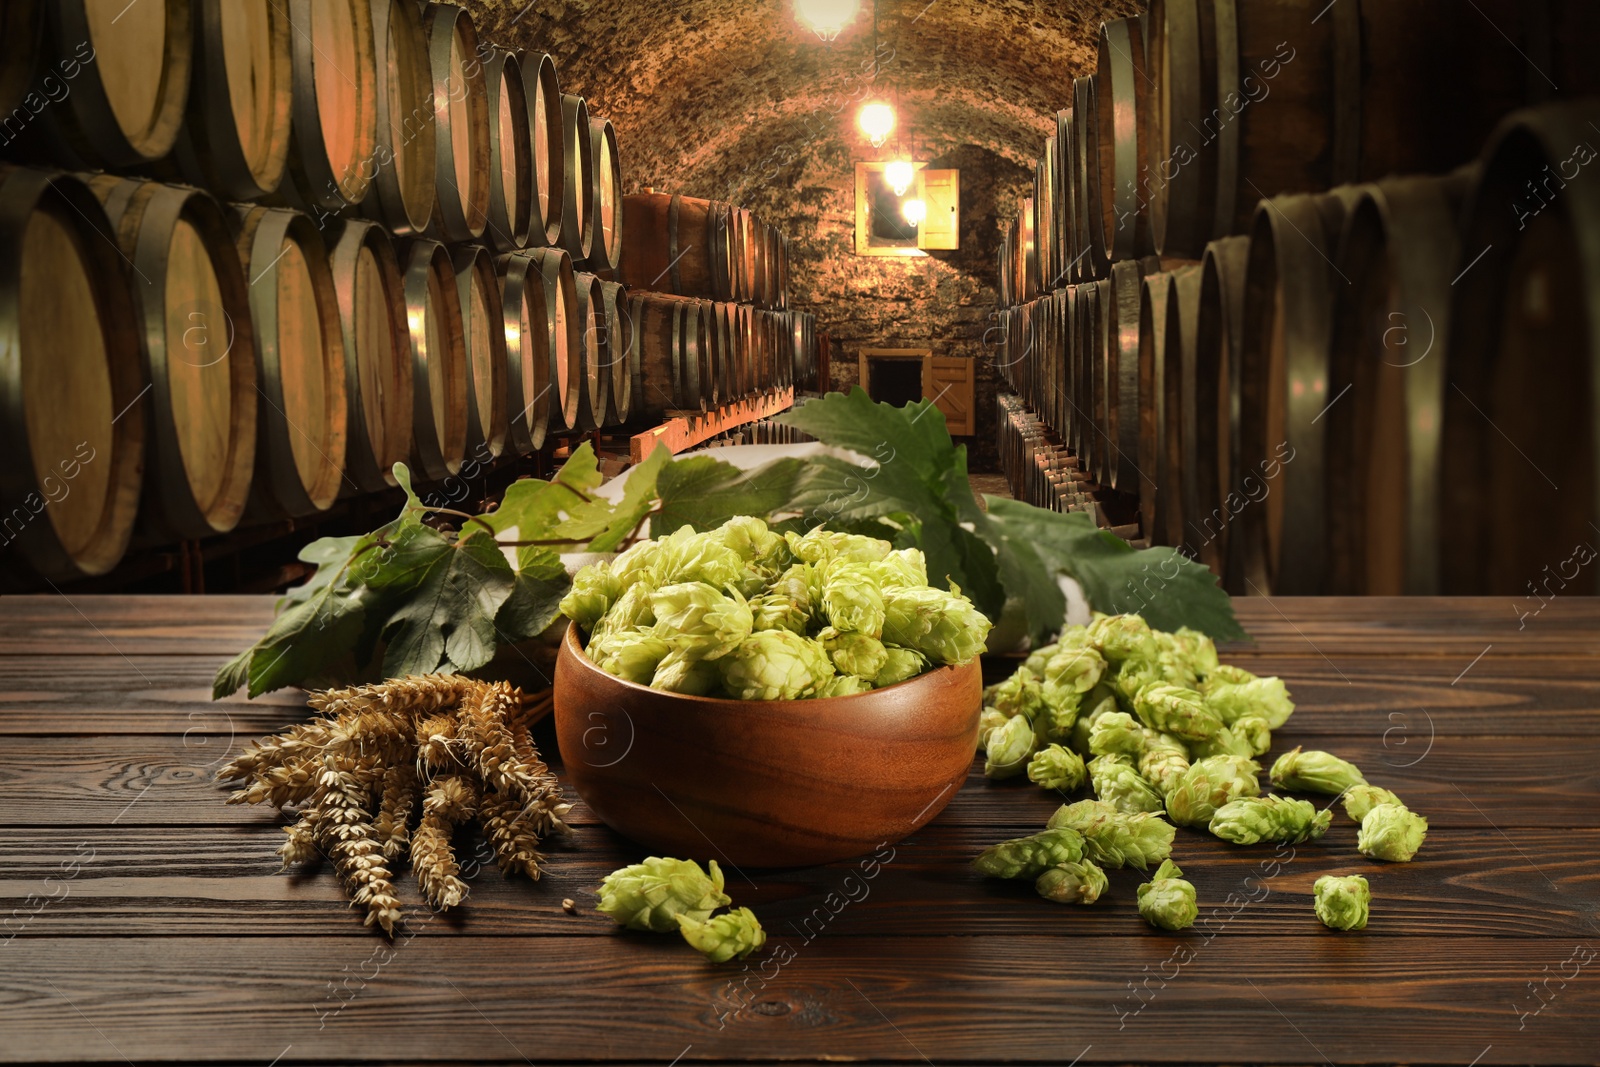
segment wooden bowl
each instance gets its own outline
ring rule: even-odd
[[[554,682],[555,729],[566,775],[594,813],[611,828],[664,855],[742,866],[802,866],[848,858],[901,839],[927,823],[952,800],[970,770],[978,739],[982,684],[979,660],[934,670],[900,684],[852,696],[790,701],[747,701],[673,694],[632,683],[606,673],[588,659],[572,626],[560,648]]]

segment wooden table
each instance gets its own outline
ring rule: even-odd
[[[214,667],[261,632],[272,610],[267,598],[6,598],[0,606],[0,925],[0,943],[0,1060],[305,1062],[404,1061],[684,1063],[839,1058],[898,1063],[1316,1062],[1595,1063],[1600,1045],[1600,601],[1562,597],[1520,626],[1512,603],[1498,600],[1242,600],[1237,608],[1257,643],[1226,650],[1225,660],[1287,678],[1301,709],[1277,739],[1345,754],[1431,819],[1432,830],[1417,863],[1371,864],[1355,853],[1355,826],[1340,814],[1325,840],[1276,855],[1271,848],[1238,849],[1181,829],[1175,854],[1200,892],[1202,923],[1181,937],[1151,931],[1135,914],[1136,871],[1113,872],[1110,897],[1094,907],[1062,907],[1035,898],[1029,885],[982,881],[965,864],[986,843],[1040,828],[1058,800],[1024,783],[992,784],[975,775],[943,815],[880,861],[783,872],[729,872],[729,891],[763,918],[773,954],[748,966],[712,967],[671,937],[622,934],[590,909],[600,877],[641,854],[577,808],[578,839],[538,884],[481,873],[460,916],[431,918],[405,884],[412,922],[392,944],[362,928],[329,870],[298,879],[279,874],[273,852],[282,836],[270,810],[224,806],[211,770],[254,735],[292,723],[304,713],[295,693],[213,704],[206,699]],[[1309,887],[1324,872],[1363,872],[1373,883],[1372,923],[1363,934],[1333,934],[1313,918]]]

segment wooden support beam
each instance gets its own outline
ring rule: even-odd
[[[741,399],[702,414],[686,414],[675,417],[650,430],[635,434],[631,439],[631,458],[634,463],[643,462],[659,443],[665,444],[674,455],[727,431],[793,408],[794,390],[790,388]]]

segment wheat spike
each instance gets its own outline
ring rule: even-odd
[[[319,836],[332,857],[355,905],[363,905],[367,910],[365,925],[377,923],[390,935],[403,914],[392,883],[392,874],[384,864],[381,844],[372,828],[370,811],[373,780],[376,776],[370,764],[364,765],[348,758],[330,756],[320,779],[323,815],[319,823]]]
[[[374,824],[375,832],[382,843],[385,859],[394,860],[403,856],[409,842],[409,826],[421,786],[415,771],[408,764],[400,763],[389,767],[384,774],[379,812]]]
[[[522,810],[515,800],[500,794],[487,794],[482,799],[479,818],[486,835],[495,850],[499,867],[508,876],[519,871],[536,881],[540,876],[540,865],[545,858],[537,849],[540,837],[522,822]]]
[[[471,818],[477,807],[477,789],[462,776],[448,776],[434,781],[424,794],[422,819],[411,839],[412,866],[422,893],[436,909],[445,910],[458,904],[468,895],[468,886],[459,877],[459,867],[451,845],[451,836],[455,826]]]

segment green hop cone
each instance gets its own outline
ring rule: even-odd
[[[1032,672],[1023,667],[1018,669],[1005,680],[985,688],[983,695],[984,704],[995,708],[1008,716],[1023,715],[1032,720],[1042,711],[1045,702],[1041,682]]]
[[[1359,784],[1347,789],[1342,798],[1345,813],[1357,823],[1361,822],[1372,808],[1380,804],[1390,804],[1402,807],[1405,806],[1398,796],[1389,790],[1368,784]]]
[[[1120,707],[1130,712],[1136,711],[1136,699],[1139,692],[1148,686],[1163,684],[1182,690],[1186,687],[1169,680],[1156,663],[1143,661],[1127,661],[1113,674],[1107,676],[1107,680],[1116,696]]]
[[[827,565],[822,571],[821,614],[835,630],[865,633],[877,639],[883,632],[885,604],[882,591],[868,564],[838,561]]]
[[[1139,719],[1150,728],[1173,735],[1187,741],[1203,741],[1220,733],[1223,726],[1221,719],[1204,704],[1201,695],[1196,691],[1162,683],[1144,686],[1134,699],[1134,707]]]
[[[589,642],[586,651],[590,659],[603,670],[613,675],[641,685],[649,685],[659,665],[671,650],[670,644],[650,631],[622,630],[602,632]]]
[[[1099,717],[1090,728],[1088,742],[1090,752],[1095,756],[1120,755],[1136,758],[1144,749],[1144,729],[1132,716],[1119,710]]]
[[[753,633],[735,649],[717,661],[725,689],[733,699],[752,700],[798,699],[811,696],[836,673],[827,653],[819,643],[786,630],[772,630]]]
[[[1260,766],[1255,760],[1241,756],[1221,755],[1204,758],[1194,763],[1178,780],[1174,788],[1166,794],[1166,811],[1174,823],[1190,827],[1207,827],[1220,807],[1235,799],[1258,796]]]
[[[602,561],[583,566],[573,578],[572,586],[560,602],[559,606],[562,613],[584,630],[592,631],[622,592],[608,562]]]
[[[873,573],[882,588],[901,587],[925,587],[929,584],[924,554],[918,548],[908,548],[890,552],[882,561],[870,564]]]
[[[1335,930],[1361,930],[1366,926],[1369,914],[1370,889],[1366,878],[1358,875],[1350,876],[1323,875],[1316,880],[1313,888],[1315,913],[1325,926]]]
[[[884,594],[885,618],[882,637],[885,642],[916,650],[936,664],[958,664],[967,662],[983,651],[991,623],[971,602],[957,592],[947,592],[931,588],[894,588]]]
[[[1152,630],[1143,618],[1134,614],[1099,616],[1088,627],[1088,641],[1099,649],[1109,663],[1120,664],[1128,660],[1153,660],[1157,653],[1157,644]]]
[[[1072,727],[1068,744],[1081,755],[1088,757],[1094,755],[1089,747],[1089,738],[1096,723],[1103,717],[1119,710],[1114,697],[1108,694],[1101,698],[1101,694],[1105,690],[1097,689],[1085,695],[1079,706],[1079,710]]]
[[[624,592],[643,580],[655,587],[652,566],[661,549],[657,541],[646,540],[638,542],[622,552],[610,561],[610,570],[617,584],[619,593]]]
[[[783,537],[771,531],[764,520],[753,516],[737,516],[728,520],[711,533],[714,538],[737,553],[746,561],[768,569],[780,568],[786,565],[790,557],[789,549]]]
[[[1043,707],[1035,723],[1036,729],[1041,730],[1047,741],[1064,744],[1070,740],[1079,715],[1083,695],[1069,686],[1061,686],[1046,681],[1041,688]]]
[[[1046,665],[1048,661],[1060,647],[1056,642],[1042,646],[1030,652],[1023,665],[1030,671],[1037,676],[1043,677]]]
[[[1060,864],[1040,874],[1035,883],[1036,892],[1043,898],[1054,902],[1066,904],[1074,903],[1093,904],[1106,892],[1109,882],[1103,870],[1092,861],[1083,860]]]
[[[689,526],[685,525],[675,532],[658,540],[659,550],[650,561],[649,572],[658,587],[691,582],[702,582],[718,590],[737,584],[743,576],[746,561],[740,554],[725,544],[715,532],[697,533]]]
[[[1355,765],[1324,751],[1306,750],[1297,746],[1275,760],[1270,772],[1270,781],[1275,788],[1288,791],[1309,792],[1338,795],[1356,785],[1365,784],[1365,777]]]
[[[1170,931],[1178,931],[1192,926],[1198,916],[1198,911],[1195,886],[1183,878],[1180,868],[1169,859],[1161,864],[1150,881],[1139,886],[1137,890],[1138,909],[1142,917],[1153,927]]]
[[[851,631],[842,632],[829,627],[822,630],[817,637],[827,651],[837,670],[843,674],[852,674],[865,678],[874,678],[887,663],[887,650],[881,641],[867,634]]]
[[[609,610],[591,629],[591,637],[597,637],[613,631],[636,630],[648,630],[656,623],[651,604],[654,589],[648,581],[641,580],[628,587],[612,604]]]
[[[1137,758],[1136,765],[1140,773],[1160,790],[1164,797],[1172,790],[1191,765],[1187,746],[1181,740],[1170,735],[1144,728],[1142,732],[1143,747]]]
[[[880,688],[908,680],[921,674],[928,666],[928,660],[920,653],[914,650],[893,645],[885,645],[885,663],[872,680],[874,686]]]
[[[870,691],[874,688],[870,681],[851,674],[837,674],[818,688],[815,697],[829,697],[848,696]]]
[[[890,542],[865,536],[833,531],[819,526],[802,535],[791,532],[784,534],[792,555],[807,563],[824,564],[837,560],[847,562],[874,563],[884,560],[892,550]]]
[[[1171,635],[1172,639],[1173,651],[1183,659],[1190,672],[1201,678],[1207,678],[1220,667],[1214,640],[1202,632],[1186,627],[1182,627]]]
[[[1127,756],[1105,755],[1096,757],[1086,765],[1092,786],[1097,797],[1120,812],[1128,813],[1145,812],[1160,812],[1164,810],[1163,798],[1155,786],[1138,773]]]
[[[716,862],[711,860],[709,877],[694,861],[651,857],[640,863],[619,869],[606,877],[600,886],[598,910],[630,929],[669,932],[677,929],[677,917],[683,914],[700,921],[708,918],[715,909],[732,902],[724,892],[724,878]]]
[[[1081,787],[1086,779],[1086,768],[1083,759],[1076,753],[1058,744],[1049,744],[1035,753],[1028,764],[1027,773],[1029,780],[1043,788],[1067,792],[1071,792]]]
[[[1142,870],[1169,857],[1175,834],[1175,827],[1151,813],[1124,814],[1100,800],[1084,800],[1058,808],[1049,821],[1049,828],[1070,828],[1078,831],[1085,838],[1085,855],[1096,863],[1115,868],[1130,866]]]
[[[1262,797],[1243,797],[1229,801],[1217,809],[1207,827],[1213,835],[1235,844],[1251,845],[1264,841],[1294,844],[1320,838],[1331,824],[1332,810],[1318,811],[1311,802],[1275,795]]]
[[[1074,830],[1060,828],[1047,830],[1025,837],[1005,841],[988,848],[973,861],[973,867],[986,876],[1006,879],[1033,878],[1049,867],[1083,859],[1085,845],[1083,837]]]
[[[1258,715],[1245,715],[1236,720],[1233,724],[1225,729],[1232,732],[1241,750],[1248,749],[1252,756],[1263,756],[1272,748],[1272,734],[1270,725],[1267,719]]]
[[[1428,821],[1401,805],[1384,803],[1372,807],[1362,820],[1357,839],[1358,850],[1367,857],[1390,862],[1410,862],[1423,843],[1428,829]]]
[[[1228,684],[1243,684],[1256,680],[1257,676],[1245,669],[1237,666],[1218,663],[1209,670],[1201,672],[1203,680],[1201,686],[1202,693],[1209,694],[1212,689],[1219,685]]]
[[[752,631],[783,629],[804,636],[809,628],[810,616],[806,605],[799,603],[780,593],[764,593],[752,597],[747,601],[752,617]]]
[[[984,774],[991,779],[1005,779],[1024,774],[1037,745],[1037,739],[1032,725],[1024,716],[1009,717],[1004,724],[991,732],[985,741],[986,753]]]
[[[1193,757],[1199,759],[1222,755],[1227,755],[1251,758],[1259,754],[1255,740],[1248,735],[1237,732],[1233,727],[1223,726],[1217,733],[1205,739],[1188,742]],[[1270,746],[1270,735],[1268,741]]]
[[[1080,693],[1085,693],[1094,688],[1108,670],[1106,661],[1097,649],[1085,646],[1069,647],[1064,645],[1047,660],[1042,673],[1045,681],[1060,686],[1069,687]]]
[[[691,659],[716,660],[737,648],[752,632],[753,619],[748,605],[737,592],[731,597],[702,582],[677,583],[661,588],[651,597],[651,606],[656,618],[656,633]]]
[[[1294,705],[1282,680],[1276,677],[1254,678],[1242,683],[1233,683],[1213,681],[1218,675],[1214,672],[1208,680],[1204,699],[1207,707],[1227,724],[1245,715],[1258,715],[1267,720],[1270,729],[1280,729],[1293,713]]]
[[[756,916],[748,908],[742,907],[708,919],[702,919],[687,915],[678,915],[677,922],[684,939],[711,962],[718,964],[737,958],[745,958],[765,944],[766,934]]]
[[[979,750],[987,751],[987,740],[993,730],[1005,725],[1009,718],[994,708],[984,707],[980,713],[979,726]]]
[[[707,696],[719,687],[720,675],[715,663],[696,657],[685,649],[673,648],[659,663],[648,683],[652,688],[688,695]]]

